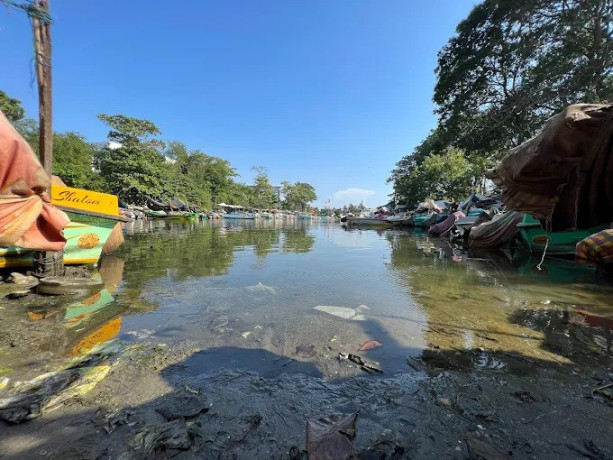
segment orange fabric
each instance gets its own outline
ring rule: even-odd
[[[0,247],[18,246],[23,248],[56,251],[61,250],[66,242],[61,230],[68,224],[69,220],[65,213],[51,205],[46,191],[49,185],[50,180],[31,148],[0,111]]]

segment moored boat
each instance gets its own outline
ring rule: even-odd
[[[539,254],[546,250],[546,254],[555,255],[574,256],[577,243],[593,234],[608,228],[608,225],[605,225],[583,229],[549,232],[545,232],[539,220],[530,215],[526,214],[522,220],[517,226],[520,230],[521,240],[525,248],[530,252]]]
[[[346,219],[346,224],[350,226],[358,226],[381,227],[391,227],[394,225],[386,219],[371,217],[356,217],[348,216]]]
[[[127,222],[129,219],[119,214],[118,200],[117,196],[83,189],[72,188],[53,184],[51,188],[51,203],[66,213],[71,221],[64,228],[63,232],[66,242],[64,249],[64,264],[96,264],[103,252],[110,252],[123,243],[123,233],[121,227],[121,222]],[[0,267],[32,266],[35,249],[26,249],[14,246],[6,248],[0,248]]]

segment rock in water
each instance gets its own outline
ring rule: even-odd
[[[101,280],[94,278],[74,277],[50,276],[42,279],[37,287],[37,292],[48,295],[67,295],[78,294],[84,292],[94,292],[103,288],[104,286]]]

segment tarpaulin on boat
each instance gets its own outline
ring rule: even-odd
[[[515,235],[518,231],[517,224],[522,220],[523,216],[518,212],[514,211],[510,211],[503,214],[498,214],[490,221],[482,223],[472,228],[469,234],[469,248],[492,248],[501,247],[507,244]]]
[[[31,148],[0,111],[0,247],[18,246],[23,248],[56,251],[63,249],[66,241],[62,234],[62,229],[68,224],[69,220],[65,213],[51,205],[46,191],[50,180]]]
[[[613,229],[607,229],[594,234],[580,241],[576,246],[575,259],[581,263],[606,264],[613,264]]]
[[[449,230],[455,224],[456,220],[460,218],[465,217],[464,213],[460,211],[456,211],[448,216],[446,219],[434,225],[428,230],[428,234],[432,236],[438,236],[443,234]]]
[[[532,215],[545,223],[548,231],[557,231],[575,228],[582,229],[613,222],[613,123],[613,104],[578,104],[569,106],[562,112],[549,119],[540,134],[509,152],[489,176],[502,190],[502,200],[507,208]]]

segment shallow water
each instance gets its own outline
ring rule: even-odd
[[[406,359],[434,351],[445,357],[439,366],[506,369],[520,357],[545,363],[578,364],[590,360],[610,360],[612,352],[613,312],[611,287],[597,284],[594,271],[567,261],[547,260],[537,270],[538,261],[521,254],[461,252],[442,239],[430,239],[419,233],[391,230],[347,230],[337,224],[295,222],[211,221],[186,223],[157,220],[126,224],[126,243],[116,254],[103,260],[101,270],[107,289],[82,300],[40,299],[18,311],[4,301],[0,332],[8,337],[30,337],[22,343],[0,350],[0,374],[38,368],[114,337],[133,342],[145,341],[183,347],[193,352],[185,365],[186,372],[196,375],[231,368],[250,370],[268,376],[297,372],[333,379],[364,374],[355,364],[337,359],[339,353],[352,353],[379,363],[385,375],[414,371]],[[466,350],[472,351],[467,361],[455,362],[449,357]],[[363,351],[357,350],[370,339],[382,345]],[[17,320],[21,323],[19,331],[7,331]]]

